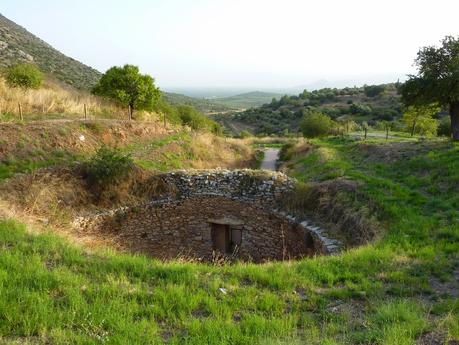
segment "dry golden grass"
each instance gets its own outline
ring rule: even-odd
[[[4,79],[0,77],[0,114],[7,114],[19,116],[19,110],[18,105],[20,102],[25,119],[31,118],[32,114],[36,118],[45,118],[52,116],[61,115],[58,117],[73,118],[84,118],[84,105],[86,105],[88,118],[105,118],[126,119],[128,115],[128,110],[113,103],[92,95],[90,93],[70,88],[49,80],[45,81],[40,89],[36,90],[25,90],[8,86]],[[136,112],[136,117],[144,119],[159,118],[158,114],[143,112]]]
[[[254,160],[253,151],[243,140],[218,137],[209,133],[192,133],[192,144],[191,148],[194,159],[190,162],[192,168],[198,169],[215,168],[240,168],[247,167]]]

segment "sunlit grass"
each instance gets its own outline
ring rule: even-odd
[[[382,237],[373,243],[346,251],[336,256],[310,258],[295,262],[278,262],[259,265],[248,263],[220,266],[176,261],[162,262],[145,257],[106,251],[86,252],[51,234],[35,235],[28,233],[23,226],[11,221],[0,222],[0,334],[5,342],[27,343],[114,344],[414,344],[426,333],[438,334],[439,341],[459,340],[459,302],[432,283],[433,278],[441,284],[453,284],[453,273],[459,266],[459,239],[457,186],[459,175],[459,145],[444,142],[427,150],[423,148],[402,160],[369,159],[358,146],[363,143],[344,139],[323,139],[312,142],[319,148],[294,159],[291,166],[293,175],[302,180],[324,181],[339,177],[357,181],[362,198],[354,200],[342,199],[356,207],[365,207],[368,202],[383,230]]]

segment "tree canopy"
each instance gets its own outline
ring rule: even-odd
[[[132,110],[153,110],[155,103],[160,99],[160,93],[158,88],[154,84],[154,80],[151,76],[140,74],[138,66],[125,65],[122,67],[112,67],[102,76],[99,82],[93,89],[94,94],[112,99],[126,106],[130,106]]]
[[[5,77],[8,84],[13,87],[19,87],[25,89],[36,89],[40,88],[43,79],[43,75],[41,71],[34,65],[30,64],[20,64],[13,66],[9,67],[6,71],[6,75]]]
[[[449,107],[453,140],[459,140],[459,38],[455,38],[451,36],[448,36],[443,39],[440,47],[429,46],[421,49],[418,53],[415,61],[418,71],[418,75],[410,75],[408,80],[401,87],[402,101],[407,105],[423,106],[436,103],[442,106]]]
[[[435,104],[430,105],[422,106],[409,106],[405,111],[402,118],[405,125],[410,132],[412,137],[416,132],[422,135],[431,136],[435,136],[437,133],[438,124],[437,120],[432,117],[440,111],[440,108]]]
[[[309,111],[305,113],[300,126],[304,136],[308,138],[311,138],[325,136],[329,134],[333,126],[333,122],[330,117],[324,114],[317,111]]]

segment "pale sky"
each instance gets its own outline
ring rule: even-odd
[[[0,13],[18,23],[62,52],[103,72],[111,66],[129,63],[139,65],[142,71],[153,76],[161,88],[197,86],[276,88],[310,84],[318,80],[345,80],[370,83],[395,80],[413,71],[412,63],[420,46],[436,44],[446,35],[459,35],[459,0],[406,0],[364,1],[356,0],[282,0],[73,0],[0,0]]]

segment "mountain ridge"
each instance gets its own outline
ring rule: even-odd
[[[89,89],[96,84],[102,74],[97,70],[78,61],[62,53],[40,38],[36,36],[23,27],[6,17],[0,13],[0,67],[5,68],[18,63],[31,63],[35,64],[46,74],[78,89]]]

